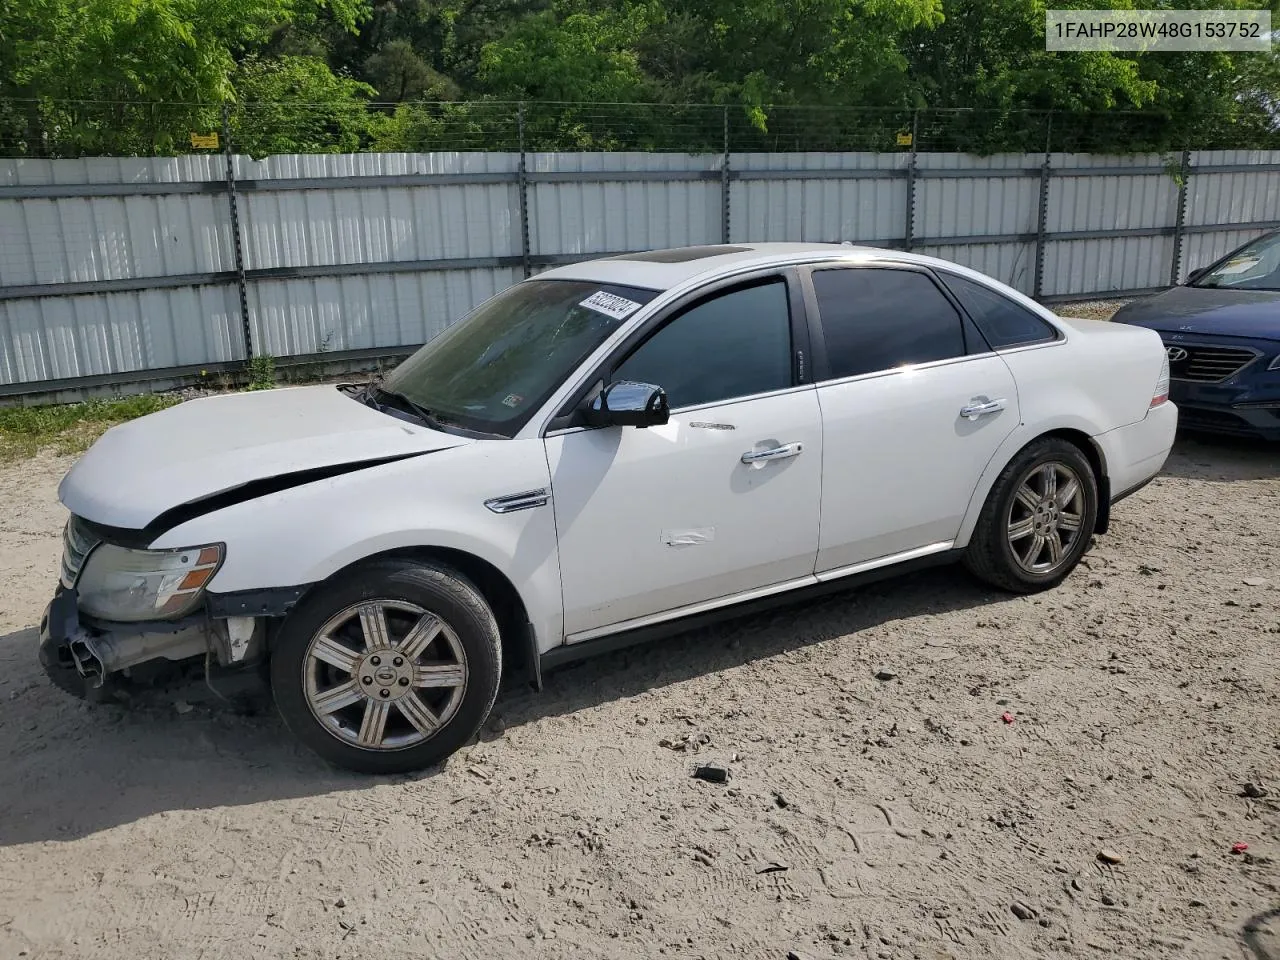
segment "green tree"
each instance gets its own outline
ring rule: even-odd
[[[34,100],[24,112],[22,136],[35,148],[46,152],[90,150],[109,152],[159,152],[172,150],[192,127],[207,127],[216,115],[209,107],[232,97],[236,59],[268,39],[276,27],[321,6],[345,30],[356,30],[365,12],[365,0],[23,0],[6,4],[3,12],[4,59],[0,61],[0,97]]]
[[[235,90],[239,103],[233,117],[232,136],[236,150],[258,156],[286,153],[320,153],[353,152],[366,147],[380,118],[365,105],[375,91],[371,86],[353,78],[335,75],[323,60],[304,57],[285,57],[274,60],[247,59],[235,74]]]

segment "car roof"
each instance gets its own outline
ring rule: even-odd
[[[572,279],[633,286],[659,290],[667,290],[699,277],[711,278],[717,275],[755,267],[766,268],[803,260],[839,258],[856,262],[877,259],[892,259],[899,262],[937,263],[934,259],[880,248],[831,243],[789,243],[781,242],[708,245],[663,249],[614,255],[561,266],[535,275],[540,279]]]

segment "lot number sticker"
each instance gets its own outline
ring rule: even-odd
[[[628,299],[601,291],[597,292],[580,302],[580,306],[590,309],[615,319],[620,320],[624,319],[643,305]]]

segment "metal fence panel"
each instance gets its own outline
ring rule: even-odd
[[[486,298],[518,281],[521,275],[517,268],[498,268],[366,275],[277,281],[261,280],[251,285],[249,294],[254,340],[260,352],[282,357],[346,350],[419,345],[425,342]]]
[[[848,241],[902,246],[965,264],[1030,293],[1053,299],[1162,287],[1177,261],[1182,277],[1280,220],[1280,152],[1205,151],[1188,154],[1190,178],[1182,190],[1182,155],[1101,156],[1069,153],[1040,154],[915,153],[918,147],[890,152],[608,152],[538,153],[458,151],[232,157],[232,184],[223,154],[156,159],[0,160],[0,386],[128,375],[246,358],[230,188],[234,186],[244,269],[244,304],[255,353],[280,357],[405,347],[423,342],[494,292],[555,262],[626,250],[720,242],[727,226],[730,241]]]
[[[1034,245],[1030,243],[1009,243],[989,244],[973,243],[960,245],[928,245],[913,247],[913,252],[955,262],[988,275],[1028,295],[1032,292],[1034,271]]]
[[[905,169],[906,155],[863,153],[731,153],[729,169],[746,177],[730,183],[730,242],[800,241],[809,242],[836,242],[845,241],[881,243],[903,237],[906,213],[906,180],[891,173]],[[813,179],[789,178],[751,179],[751,174],[762,171],[885,171],[884,175],[852,179]]]
[[[695,172],[718,175],[721,156],[705,154],[621,152],[613,153],[528,153],[527,168],[532,181],[528,189],[531,255],[583,255],[710,243],[720,241],[721,204],[719,179],[665,181],[646,177],[661,172],[684,174]],[[636,173],[636,180],[538,181],[539,175],[567,176],[573,174]]]
[[[238,157],[237,176],[257,181],[255,190],[244,194],[240,201],[244,232],[244,266],[248,270],[288,267],[519,255],[518,191],[514,176],[519,161],[516,154],[459,152],[446,154],[371,154],[319,156],[278,156],[260,162]],[[512,175],[510,183],[358,187],[361,178],[499,172]],[[345,178],[357,185],[346,189],[271,190],[272,180]]]
[[[238,304],[234,288],[227,284],[82,296],[0,301],[0,384],[25,383],[237,360],[244,356]]]
[[[1167,285],[1173,241],[1171,236],[1147,236],[1083,240],[1055,241],[1046,246],[1045,256],[1043,297],[1060,297],[1109,291],[1144,290]]]
[[[1280,151],[1219,150],[1215,151],[1192,151],[1191,158],[1192,167],[1234,165],[1267,165],[1279,168],[1269,170],[1220,172],[1199,172],[1190,177],[1189,188],[1187,225],[1245,223],[1280,219]]]

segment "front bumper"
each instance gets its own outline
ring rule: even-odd
[[[222,649],[226,644],[204,611],[180,620],[131,623],[100,622],[79,616],[76,590],[60,583],[41,620],[39,632],[39,660],[52,680],[63,689],[80,694],[82,688],[103,688],[110,676],[154,660],[181,661]]]
[[[1280,372],[1270,372],[1277,383],[1274,387],[1247,380],[1243,383],[1219,384],[1202,384],[1176,380],[1171,383],[1171,398],[1181,410],[1181,426],[1187,429],[1237,436],[1280,440]]]

